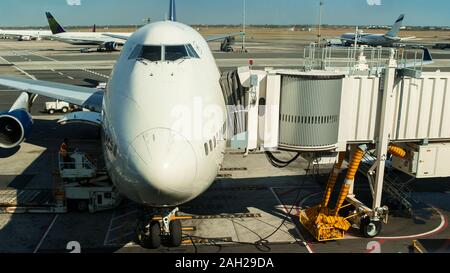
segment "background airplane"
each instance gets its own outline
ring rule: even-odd
[[[170,1],[170,20],[148,24],[129,37],[113,70],[105,92],[98,89],[13,77],[0,76],[0,85],[24,91],[10,110],[0,115],[0,148],[13,148],[21,144],[31,132],[33,121],[29,111],[37,94],[47,96],[81,106],[93,112],[78,112],[76,119],[98,124],[101,130],[103,154],[109,176],[119,192],[135,202],[147,208],[138,222],[136,230],[141,245],[157,248],[161,243],[161,235],[167,236],[174,247],[181,244],[181,222],[174,217],[179,209],[175,207],[197,197],[210,187],[218,174],[224,157],[227,113],[220,83],[221,75],[207,42],[197,31],[186,25],[176,22],[175,1]],[[188,118],[190,113],[204,113],[200,125]],[[174,115],[174,110],[182,110],[181,116]],[[152,217],[160,215],[163,220],[155,221]],[[69,113],[64,119],[70,122],[71,118]],[[195,103],[195,99],[201,99],[201,105]]]
[[[395,22],[390,31],[385,34],[358,34],[356,40],[358,44],[368,45],[376,47],[377,46],[390,47],[394,46],[394,44],[412,40],[416,37],[412,37],[402,38],[397,36],[400,30],[405,16],[402,14]],[[355,39],[356,33],[344,33],[340,38],[342,44],[347,46],[355,44]]]
[[[75,45],[94,45],[98,46],[100,50],[111,51],[118,50],[120,45],[121,46],[125,43],[125,39],[116,38],[106,35],[110,33],[102,32],[96,32],[96,28],[94,26],[93,32],[67,32],[55,19],[50,12],[46,12],[46,16],[52,33],[53,34],[45,38],[49,38],[63,42]],[[130,37],[134,33],[116,33],[116,34],[126,38]]]
[[[17,38],[19,41],[23,41],[38,40],[42,39],[43,37],[52,35],[52,32],[47,30],[0,30],[0,36],[7,37]]]

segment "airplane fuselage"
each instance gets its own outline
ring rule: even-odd
[[[368,45],[371,46],[375,46],[390,47],[400,40],[396,37],[389,38],[385,36],[387,35],[381,34],[360,34],[362,35],[358,35],[358,41],[357,39],[358,44]],[[346,33],[341,36],[341,40],[343,41],[343,44],[353,44],[355,39],[355,34],[353,33]]]
[[[225,140],[226,108],[219,81],[220,73],[207,43],[199,33],[190,27],[176,22],[167,21],[149,24],[132,35],[125,45],[111,75],[103,100],[102,127],[103,151],[108,172],[119,191],[135,202],[154,207],[167,207],[176,206],[189,201],[203,193],[214,182],[222,162],[226,144]]]
[[[124,44],[123,40],[111,37],[104,35],[106,33],[94,32],[66,32],[62,33],[56,34],[50,36],[50,38],[70,44],[75,45],[100,45],[109,42],[114,42],[118,44]],[[130,33],[114,33],[114,34],[127,36]]]
[[[43,30],[0,30],[0,35],[5,36],[24,37],[30,37],[30,39],[36,38],[40,38],[44,36],[47,36],[52,34],[51,31]]]

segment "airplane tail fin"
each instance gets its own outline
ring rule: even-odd
[[[176,9],[175,0],[170,0],[170,4],[169,17],[168,19],[171,21],[176,21]]]
[[[397,37],[401,27],[402,27],[403,21],[404,19],[404,15],[403,14],[399,16],[399,17],[394,24],[391,29],[386,35],[386,36],[391,37]]]
[[[430,53],[428,48],[423,48],[424,52],[423,61],[426,62],[432,62],[433,60],[431,53]]]
[[[57,34],[66,32],[64,29],[56,20],[52,15],[50,12],[46,12],[47,19],[51,30],[53,34]]]
[[[95,34],[96,30],[96,24],[94,24],[93,27],[92,32],[94,32]]]

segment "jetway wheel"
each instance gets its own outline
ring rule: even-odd
[[[360,227],[360,231],[362,235],[366,238],[373,238],[379,235],[381,231],[382,227],[382,222],[377,220],[372,220],[368,217],[364,217],[366,218],[361,219]]]
[[[174,247],[178,247],[181,245],[182,241],[182,225],[180,220],[178,219],[174,220],[172,220],[169,225],[170,233],[169,238],[170,246]]]

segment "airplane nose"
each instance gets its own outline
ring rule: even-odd
[[[194,150],[190,142],[185,138],[179,134],[169,129],[158,128],[147,131],[139,135],[132,143],[130,147],[128,160],[130,166],[147,185],[138,189],[142,200],[152,205],[176,205],[187,201],[191,198],[197,173],[197,158]]]

